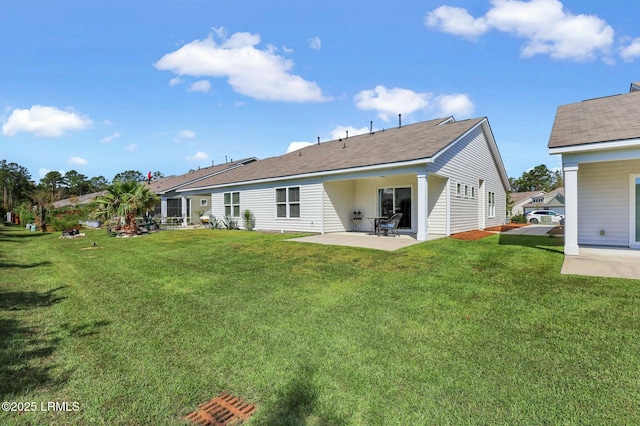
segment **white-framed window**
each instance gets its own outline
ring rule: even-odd
[[[300,189],[299,185],[294,187],[290,187],[276,188],[276,218],[300,218]]]
[[[476,198],[475,191],[475,187],[472,186],[471,189],[471,198],[475,198],[474,199]]]
[[[469,198],[470,193],[470,189],[468,185],[465,185],[464,188],[464,196],[465,198]]]
[[[461,183],[457,183],[456,186],[456,196],[461,197],[462,195],[462,185]]]
[[[209,204],[208,203],[207,199],[201,199],[200,201],[200,205],[201,207],[205,207]]]
[[[225,216],[240,217],[240,192],[227,192],[223,194],[224,202]]]
[[[488,217],[490,218],[494,218],[495,216],[495,193],[493,192],[488,192]]]

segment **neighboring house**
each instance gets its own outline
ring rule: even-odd
[[[514,192],[510,194],[511,202],[511,208],[509,214],[512,216],[521,215],[525,214],[524,206],[531,203],[535,200],[544,199],[545,191],[528,191],[526,192]]]
[[[52,203],[53,208],[56,209],[70,206],[74,206],[88,204],[95,200],[98,197],[103,195],[108,191],[104,190],[102,191],[96,192],[78,196],[73,196],[69,198],[63,199]]]
[[[192,197],[186,198],[175,192],[180,188],[186,185],[193,184],[208,178],[224,173],[252,162],[256,161],[256,157],[241,160],[229,162],[222,164],[194,170],[182,175],[167,177],[151,181],[147,186],[162,198],[160,202],[155,209],[155,214],[164,218],[171,217],[181,218],[182,223],[186,217],[188,222],[197,222],[202,214],[211,208],[210,203],[211,199],[210,194],[202,195],[196,195]]]
[[[561,214],[565,214],[564,199],[564,188],[558,188],[548,193],[537,194],[531,197],[530,201],[522,206],[523,214],[537,210],[551,210]]]
[[[561,155],[564,172],[565,194],[565,255],[579,255],[580,246],[590,245],[640,248],[640,91],[640,83],[632,83],[630,93],[600,98],[559,106],[548,145],[550,153]]]
[[[374,218],[402,212],[401,231],[417,234],[417,240],[426,240],[429,234],[445,235],[503,224],[506,217],[506,193],[509,189],[508,178],[487,118],[456,121],[451,117],[428,121],[312,145],[284,155],[257,161],[177,189],[185,198],[205,193],[212,196],[212,214],[220,219],[228,215],[240,217],[245,209],[251,210],[255,218],[255,228],[261,230],[296,231],[326,233],[353,230],[356,223],[359,230],[372,230]],[[353,222],[354,214],[358,211],[362,220]]]

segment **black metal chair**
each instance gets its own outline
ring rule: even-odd
[[[386,236],[391,232],[394,236],[398,235],[397,230],[401,219],[403,215],[402,213],[397,213],[387,219],[378,219],[378,237],[382,232]]]

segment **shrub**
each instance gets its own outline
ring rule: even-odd
[[[245,229],[249,231],[253,231],[255,224],[255,218],[252,212],[248,209],[247,209],[243,212],[243,216],[245,221]]]
[[[526,219],[527,218],[523,215],[522,214],[518,215],[515,215],[511,217],[511,223],[519,223],[523,224],[527,222]]]
[[[222,221],[222,225],[227,229],[229,230],[238,229],[238,225],[236,220],[233,216],[229,215],[226,215]]]

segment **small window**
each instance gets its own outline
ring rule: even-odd
[[[208,200],[206,199],[201,199],[200,202],[200,206],[202,207],[206,207],[208,204]]]
[[[475,187],[471,187],[471,198],[475,198]]]
[[[464,187],[464,194],[465,198],[468,198],[469,196],[469,187],[470,186],[466,185]]]
[[[488,192],[488,217],[490,218],[494,218],[495,216],[495,193],[493,192]]]
[[[457,183],[456,188],[456,194],[458,197],[462,196],[462,185],[459,183]]]

